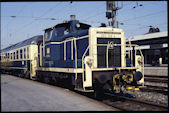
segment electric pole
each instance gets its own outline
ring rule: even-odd
[[[106,16],[108,19],[112,18],[112,22],[109,22],[109,25],[113,27],[111,28],[118,28],[118,21],[116,19],[117,13],[116,15],[117,10],[121,9],[123,6],[123,2],[120,7],[118,5],[118,1],[107,1],[107,9]],[[112,12],[110,12],[111,9]]]

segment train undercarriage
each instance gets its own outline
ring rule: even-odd
[[[141,81],[142,76],[141,72],[137,72],[132,70],[121,70],[120,74],[119,71],[120,70],[108,71],[96,71],[92,72],[92,85],[88,87],[84,87],[84,82],[87,75],[84,76],[84,78],[82,73],[78,73],[77,75],[74,73],[55,72],[47,71],[43,71],[39,70],[38,72],[37,70],[37,80],[47,83],[55,84],[59,86],[68,88],[72,90],[76,90],[84,92],[93,92],[96,99],[97,98],[103,98],[103,94],[106,92],[109,92],[119,94],[123,93],[123,90],[127,89],[132,87],[134,91],[135,90],[139,89],[136,87],[140,84],[137,84],[140,79]]]

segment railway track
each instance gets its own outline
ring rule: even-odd
[[[165,95],[168,95],[168,87],[160,86],[146,85],[145,86],[147,87],[140,88],[140,91],[142,91],[146,92],[144,91],[149,92],[154,92],[161,93]]]
[[[153,75],[155,76],[151,75],[144,75],[144,78],[145,82],[153,82],[164,83],[168,83],[168,76],[159,76]]]
[[[108,99],[103,100],[104,103],[116,108],[117,108],[124,111],[168,111],[168,107],[169,106],[161,105],[155,103],[144,101],[143,101],[129,97],[125,96],[121,96],[108,93],[106,93],[104,94],[110,98]]]
[[[152,75],[144,75],[144,77],[148,77],[157,78],[168,78],[168,76],[164,76]]]
[[[148,82],[153,82],[164,83],[168,83],[168,80],[164,79],[160,79],[150,78],[144,78],[145,82],[147,81]]]
[[[168,83],[168,76],[164,76],[150,75],[144,75],[145,79],[144,77],[145,83],[148,82],[149,84],[154,83],[155,84],[156,83],[160,83],[164,84]],[[152,92],[156,92],[161,93],[167,95],[168,93],[168,87],[164,86],[152,85],[144,85],[147,87],[140,88],[141,91]]]

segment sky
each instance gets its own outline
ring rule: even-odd
[[[70,20],[70,15],[74,14],[79,21],[84,23],[89,24],[93,27],[97,27],[104,23],[108,25],[108,22],[112,20],[106,18],[106,13],[107,9],[106,6],[106,1],[80,1],[71,3],[67,1],[63,2],[56,2],[1,2],[1,49],[34,36],[39,35],[44,35],[44,29],[51,27],[59,23],[61,23],[65,20]],[[119,24],[119,28],[123,29],[127,38],[139,35],[142,35],[148,32],[149,28],[148,26],[155,26],[159,28],[161,32],[168,31],[168,20],[167,1],[138,1],[140,2],[132,1],[123,1],[125,2],[119,1],[119,7],[123,2],[123,7],[117,11],[117,19],[119,23],[123,23],[123,25]],[[53,17],[57,20],[52,20]]]

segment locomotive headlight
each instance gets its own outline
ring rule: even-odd
[[[79,28],[80,26],[80,24],[76,24],[76,27]]]
[[[92,66],[94,62],[94,61],[93,57],[89,56],[86,56],[85,59],[85,65],[86,63],[89,67],[93,67]]]
[[[113,48],[113,45],[111,43],[110,48]]]
[[[91,67],[93,63],[93,59],[88,58],[90,59],[87,60],[87,64]]]
[[[142,64],[142,61],[140,57],[137,59],[137,60],[139,64]]]
[[[109,48],[113,49],[114,45],[114,42],[112,41],[108,43]]]

